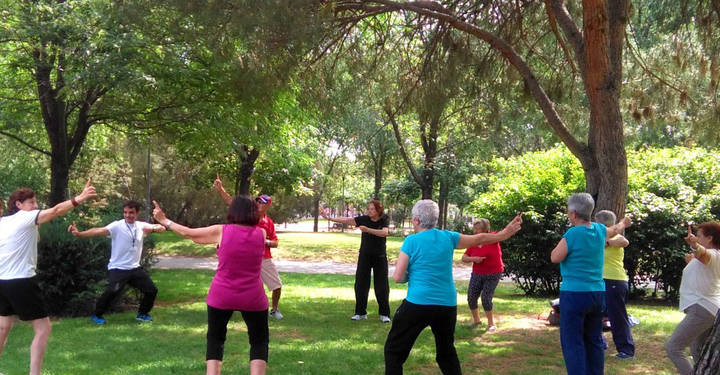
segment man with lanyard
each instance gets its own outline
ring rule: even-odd
[[[282,319],[284,316],[278,309],[279,299],[280,301],[282,283],[279,274],[273,261],[270,248],[276,248],[279,242],[274,227],[274,223],[267,215],[267,211],[271,204],[271,197],[262,193],[255,200],[257,206],[260,219],[258,226],[266,231],[265,252],[263,259],[261,274],[262,281],[272,293],[272,307],[270,311],[270,316],[278,320]],[[218,173],[213,185],[223,199],[228,205],[232,202],[232,198],[223,187],[222,182]]]
[[[37,257],[37,245],[39,234],[39,226],[67,213],[88,199],[96,196],[95,189],[88,180],[82,193],[49,209],[40,210],[33,189],[21,188],[12,193],[8,200],[8,215],[0,220],[0,354],[4,348],[10,331],[16,319],[31,322],[35,334],[30,347],[30,375],[40,375],[42,371],[42,364],[51,331],[51,323],[43,300],[42,293],[36,277]]]
[[[163,232],[166,228],[159,224],[151,224],[136,220],[141,206],[138,202],[130,200],[123,207],[123,219],[115,221],[104,227],[98,227],[79,232],[74,222],[67,230],[75,237],[81,237],[106,236],[111,238],[111,255],[108,266],[108,275],[109,281],[106,289],[96,303],[95,313],[91,317],[92,322],[99,324],[105,324],[106,320],[103,315],[110,305],[114,298],[121,294],[126,284],[128,284],[141,291],[143,295],[136,318],[139,322],[151,322],[152,318],[149,313],[153,306],[158,290],[148,275],[140,266],[144,236],[154,232]]]

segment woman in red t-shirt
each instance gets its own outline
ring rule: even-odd
[[[496,288],[502,276],[504,269],[500,244],[497,242],[480,246],[475,246],[468,248],[462,257],[462,261],[468,263],[473,262],[472,272],[468,290],[468,304],[472,314],[475,326],[481,324],[478,309],[478,298],[481,297],[483,309],[488,320],[488,324],[487,331],[492,332],[497,329],[493,317],[493,306],[492,299]],[[474,223],[473,228],[475,234],[490,232],[490,224],[488,220],[483,218]]]

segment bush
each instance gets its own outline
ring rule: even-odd
[[[67,232],[67,227],[75,219],[82,229],[91,226],[80,222],[74,214],[66,218],[58,218],[40,227],[40,239],[38,243],[38,260],[37,269],[38,279],[50,315],[71,316],[79,316],[88,315],[93,311],[96,298],[103,292],[107,282],[107,265],[110,255],[110,240],[104,237],[76,239]],[[144,250],[141,265],[148,270],[156,260],[154,252],[154,241],[151,237],[145,239]],[[111,306],[111,310],[116,310],[127,301],[119,299]],[[131,299],[137,299],[136,295]]]
[[[656,291],[663,291],[663,297],[676,300],[684,265],[683,255],[688,251],[684,241],[688,222],[697,223],[712,220],[720,214],[720,196],[716,194],[720,183],[720,171],[715,167],[720,161],[720,155],[702,150],[677,147],[672,149],[649,149],[628,152],[629,172],[629,193],[627,211],[634,217],[634,225],[625,232],[630,242],[625,251],[625,266],[630,277],[632,294],[639,294],[641,286],[656,281]],[[560,279],[559,266],[550,263],[549,254],[569,226],[566,218],[565,207],[567,196],[584,190],[584,179],[581,167],[572,155],[564,148],[556,148],[548,151],[531,153],[511,159],[496,159],[484,166],[494,172],[487,178],[487,187],[471,204],[470,211],[479,216],[487,217],[499,229],[518,211],[525,211],[523,229],[515,236],[503,244],[506,272],[513,277],[527,294],[541,295],[558,293]]]

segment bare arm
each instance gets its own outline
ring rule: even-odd
[[[226,203],[228,205],[230,205],[232,201],[232,196],[228,193],[227,192],[223,186],[219,174],[217,174],[216,179],[213,184],[213,187],[217,190],[221,197]]]
[[[551,263],[559,263],[563,261],[567,257],[568,253],[567,243],[565,239],[566,238],[562,238],[556,246],[551,253]]]
[[[463,254],[461,261],[467,263],[479,263],[483,261],[487,258],[486,257],[474,256],[470,256],[466,254]]]
[[[168,229],[199,244],[207,244],[220,243],[222,236],[222,225],[215,225],[199,228],[190,228],[174,222],[168,219],[156,201],[153,201],[154,206],[153,213],[154,218]]]
[[[622,231],[626,228],[631,226],[632,222],[629,217],[625,217],[622,219],[616,224],[610,227],[607,227],[606,236],[606,238],[611,238],[618,234],[622,234]]]
[[[46,223],[57,217],[65,215],[74,208],[76,204],[80,204],[84,202],[88,199],[97,196],[95,189],[91,184],[91,180],[89,178],[82,192],[77,196],[69,200],[59,203],[50,209],[42,210],[39,213],[37,221],[38,225]]]
[[[68,232],[72,234],[75,237],[83,238],[99,236],[109,236],[111,232],[104,227],[99,227],[93,228],[83,231],[78,231],[78,230],[74,221],[68,228]]]
[[[379,229],[375,229],[369,228],[365,226],[360,226],[357,228],[364,232],[380,237],[388,237],[389,235],[389,231],[388,227],[386,227]],[[356,222],[352,218],[353,223]]]
[[[629,242],[624,236],[620,235],[616,235],[616,236],[607,240],[606,243],[609,246],[618,247],[623,248],[628,246]]]
[[[265,242],[266,246],[270,247],[271,248],[277,248],[278,246],[279,240],[272,240],[266,239]]]
[[[166,229],[163,225],[159,224],[151,224],[151,225],[143,227],[143,234],[148,235],[155,232],[160,233],[164,232]]]
[[[697,238],[692,232],[691,226],[688,224],[688,235],[684,239],[690,246],[693,252],[688,254],[693,256],[706,265],[710,262],[711,256],[707,249],[701,245],[697,243]],[[686,262],[690,262],[691,257],[686,256]]]
[[[403,283],[407,282],[407,269],[409,261],[409,256],[401,251],[398,256],[395,267],[395,270],[393,274],[393,280],[397,283]]]
[[[504,241],[520,230],[522,222],[522,214],[520,213],[509,223],[508,223],[504,229],[496,233],[482,233],[471,235],[460,235],[460,238],[456,247],[458,249],[463,249],[469,247]]]
[[[354,218],[348,217],[337,217],[333,218],[329,217],[325,211],[326,210],[319,210],[319,214],[324,218],[331,221],[336,222],[343,224],[350,225],[355,225],[356,223]]]

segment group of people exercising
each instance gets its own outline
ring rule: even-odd
[[[386,238],[389,234],[388,219],[380,200],[371,200],[366,215],[354,217],[330,217],[324,212],[319,213],[329,220],[355,226],[362,232],[355,281],[356,304],[352,321],[367,320],[367,303],[372,273],[381,322],[392,323],[384,346],[385,374],[402,374],[403,366],[418,335],[430,325],[436,342],[436,360],[443,374],[461,374],[461,367],[453,342],[457,316],[457,293],[452,274],[454,249],[467,249],[461,260],[474,264],[468,291],[468,301],[474,324],[479,325],[478,300],[482,295],[482,306],[488,320],[487,331],[495,332],[492,297],[504,270],[499,243],[509,238],[521,229],[523,214],[518,214],[500,231],[492,233],[487,219],[474,223],[474,234],[468,235],[436,228],[439,212],[437,204],[431,200],[420,200],[413,206],[411,222],[415,233],[405,237],[391,278],[398,283],[408,282],[407,296],[391,318],[390,312]],[[218,175],[213,185],[228,206],[225,224],[191,228],[170,220],[157,202],[153,201],[154,224],[137,220],[140,204],[131,200],[123,206],[123,218],[105,226],[80,231],[74,223],[67,230],[75,237],[107,236],[111,239],[111,253],[108,265],[108,286],[98,300],[91,321],[97,324],[106,324],[104,312],[128,284],[143,293],[136,318],[140,322],[152,322],[150,314],[158,290],[140,264],[144,237],[151,233],[169,230],[200,244],[217,244],[218,266],[206,299],[208,323],[206,359],[207,374],[220,374],[229,319],[235,311],[240,311],[247,326],[250,345],[250,374],[264,374],[267,367],[269,344],[268,318],[283,319],[278,309],[282,283],[272,259],[271,248],[279,246],[273,223],[266,213],[272,201],[268,195],[231,197],[225,190]],[[620,233],[632,223],[626,218],[615,224],[615,216],[598,213],[597,223],[589,220],[595,204],[590,195],[581,192],[568,198],[568,216],[572,226],[551,253],[551,261],[560,264],[562,279],[560,290],[561,318],[561,343],[568,374],[603,373],[602,317],[606,304],[606,288],[617,289],[617,284],[608,280],[604,264],[616,264],[617,252],[606,248],[622,248],[628,243]],[[16,319],[31,322],[35,332],[30,351],[30,375],[39,375],[50,332],[50,323],[36,278],[38,227],[98,195],[89,180],[80,194],[49,209],[39,210],[34,191],[25,188],[16,190],[8,199],[8,215],[0,218],[0,354]],[[697,238],[690,231],[687,241],[695,249],[694,256],[720,274],[718,251],[707,249],[720,247],[720,229],[716,240],[707,225],[701,227]],[[619,303],[612,325],[619,358],[634,356],[634,345],[620,321],[627,318],[624,303],[628,291],[621,286],[612,303]],[[272,292],[272,304],[268,303],[263,284]],[[717,303],[720,308],[720,287],[718,283]]]

